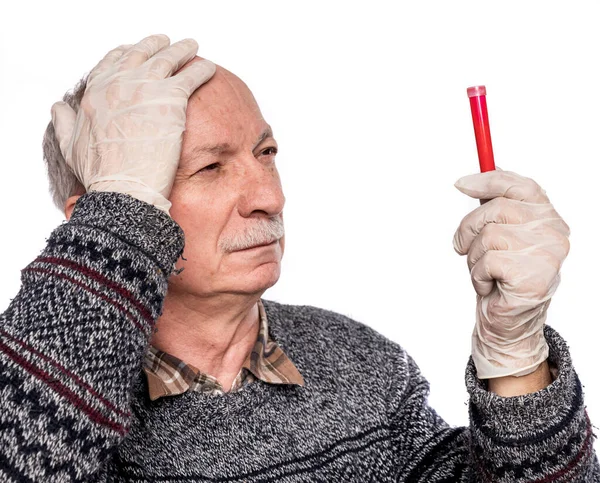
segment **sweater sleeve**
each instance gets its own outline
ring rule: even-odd
[[[550,348],[549,360],[558,368],[558,376],[550,386],[532,394],[506,398],[487,391],[484,382],[478,379],[473,361],[469,360],[466,372],[466,383],[470,398],[469,404],[470,426],[452,428],[427,404],[429,385],[412,359],[405,354],[402,372],[408,374],[405,380],[394,385],[391,424],[395,436],[396,450],[399,457],[399,481],[431,483],[442,482],[579,482],[583,483],[600,482],[600,467],[593,446],[595,436],[584,405],[581,384],[573,368],[567,345],[556,331],[546,325],[544,332]]]
[[[102,467],[129,431],[131,395],[134,379],[139,372],[155,321],[161,313],[168,277],[183,249],[183,232],[169,216],[149,205],[126,195],[115,193],[89,193],[79,199],[69,222],[63,224],[52,233],[42,254],[22,271],[22,287],[0,319],[0,481],[37,482],[91,481],[97,479]]]

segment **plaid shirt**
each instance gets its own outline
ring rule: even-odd
[[[161,397],[181,394],[189,390],[209,393],[215,395],[224,393],[222,385],[213,376],[203,373],[198,369],[167,353],[150,346],[146,354],[144,362],[144,368],[148,381],[150,399],[154,401]],[[239,391],[244,385],[259,379],[270,384],[294,384],[304,386],[304,379],[292,362],[283,351],[269,335],[267,319],[262,302],[259,300],[258,304],[260,319],[260,325],[257,339],[253,349],[244,362],[238,374],[232,384],[231,392]]]

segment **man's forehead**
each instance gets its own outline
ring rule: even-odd
[[[244,82],[235,75],[218,65],[215,74],[209,81],[194,92],[189,101],[187,111],[186,132],[184,136],[183,154],[187,157],[205,153],[210,154],[218,154],[235,150],[241,147],[240,142],[246,147],[255,148],[266,139],[273,137],[273,133],[270,126],[265,121],[251,92]]]

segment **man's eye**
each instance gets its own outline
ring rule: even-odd
[[[200,172],[207,171],[211,171],[216,169],[219,167],[219,163],[213,163],[209,165],[208,165],[203,168],[199,170]]]
[[[276,155],[278,151],[279,150],[275,147],[270,147],[266,149],[261,153],[261,154],[269,156],[270,155]]]

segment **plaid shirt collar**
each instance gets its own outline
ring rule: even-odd
[[[189,390],[198,391],[211,394],[224,394],[223,387],[213,376],[203,373],[198,369],[167,353],[150,346],[146,354],[143,367],[147,377],[149,389],[149,397],[153,401],[161,397],[181,394]],[[304,386],[304,379],[295,366],[269,334],[267,317],[262,303],[259,299],[258,304],[260,319],[260,325],[258,335],[253,350],[249,353],[231,387],[231,392],[239,390],[245,385],[258,379],[271,384],[294,384]]]

